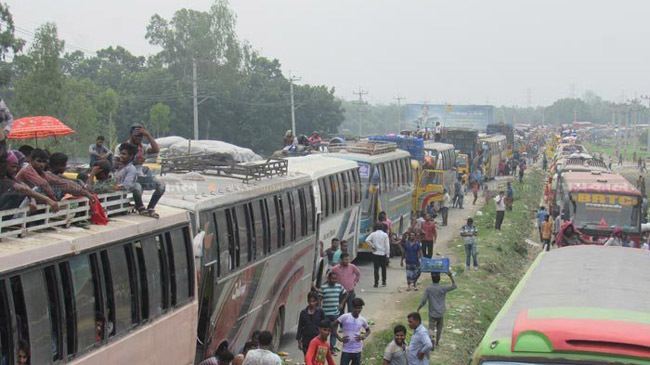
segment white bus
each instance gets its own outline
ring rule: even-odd
[[[196,363],[210,356],[225,341],[233,352],[239,352],[255,330],[268,330],[274,333],[275,346],[279,343],[283,330],[297,326],[298,314],[312,285],[313,267],[317,250],[317,230],[318,222],[315,218],[314,197],[311,177],[303,174],[286,175],[286,160],[283,176],[259,177],[266,168],[262,165],[240,165],[232,167],[244,171],[250,167],[250,173],[256,176],[247,184],[236,178],[208,174],[188,173],[184,174],[170,173],[163,176],[168,189],[161,201],[162,204],[185,209],[190,212],[196,249],[200,253],[199,284],[199,306]]]
[[[325,250],[331,245],[331,239],[335,237],[348,242],[351,259],[356,257],[359,233],[361,198],[361,189],[358,164],[354,162],[322,155],[307,155],[309,156],[287,158],[288,162],[289,173],[302,173],[311,176],[316,212],[320,219],[319,241],[323,242]],[[315,279],[318,285],[322,278],[324,267],[322,260],[315,262],[316,273]]]
[[[93,225],[87,229],[76,227],[65,228],[71,220],[88,219],[87,199],[59,203],[65,208],[60,213],[45,212],[30,216],[19,210],[3,211],[2,240],[0,244],[0,356],[2,365],[18,364],[18,355],[28,352],[30,364],[192,364],[194,360],[197,310],[194,258],[190,235],[188,214],[183,210],[159,206],[159,220],[135,215],[113,216],[107,226]]]

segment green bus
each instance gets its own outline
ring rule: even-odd
[[[476,350],[470,364],[479,365],[622,364],[650,364],[650,252],[632,248],[584,245],[565,247],[540,254],[515,289],[488,329],[487,333]]]

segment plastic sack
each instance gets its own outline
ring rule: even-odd
[[[93,194],[94,198],[94,202],[90,203],[90,207],[91,223],[99,225],[107,225],[109,221],[105,211],[100,202],[97,194]]]

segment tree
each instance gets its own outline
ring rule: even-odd
[[[108,141],[109,146],[114,147],[117,143],[117,130],[113,118],[116,114],[118,110],[119,104],[119,98],[117,93],[113,89],[109,88],[97,98],[97,102],[98,110],[107,122],[108,132]]]
[[[47,23],[37,28],[34,40],[26,56],[16,56],[19,79],[16,86],[16,105],[20,115],[57,115],[62,103],[62,91],[64,84],[64,76],[61,66],[61,55],[64,48],[64,41],[59,40],[56,26],[52,23]]]
[[[169,106],[159,102],[155,104],[150,108],[149,115],[149,121],[150,127],[154,133],[155,137],[157,138],[161,136],[161,134],[166,133],[169,129],[170,116],[171,110]]]
[[[25,43],[23,40],[15,36],[15,27],[13,22],[13,18],[6,3],[0,3],[0,59],[5,60],[6,55],[10,50],[14,55],[21,51]]]

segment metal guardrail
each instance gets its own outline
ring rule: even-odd
[[[39,231],[50,228],[61,227],[66,228],[77,222],[89,221],[91,217],[90,212],[90,208],[88,198],[83,198],[71,199],[58,202],[59,207],[59,211],[55,212],[47,205],[38,205],[35,213],[30,214],[30,208],[26,207],[0,211],[0,238],[21,236],[26,233]],[[99,194],[98,198],[108,217],[128,213],[132,210],[130,193],[126,192],[116,192],[112,193]]]

